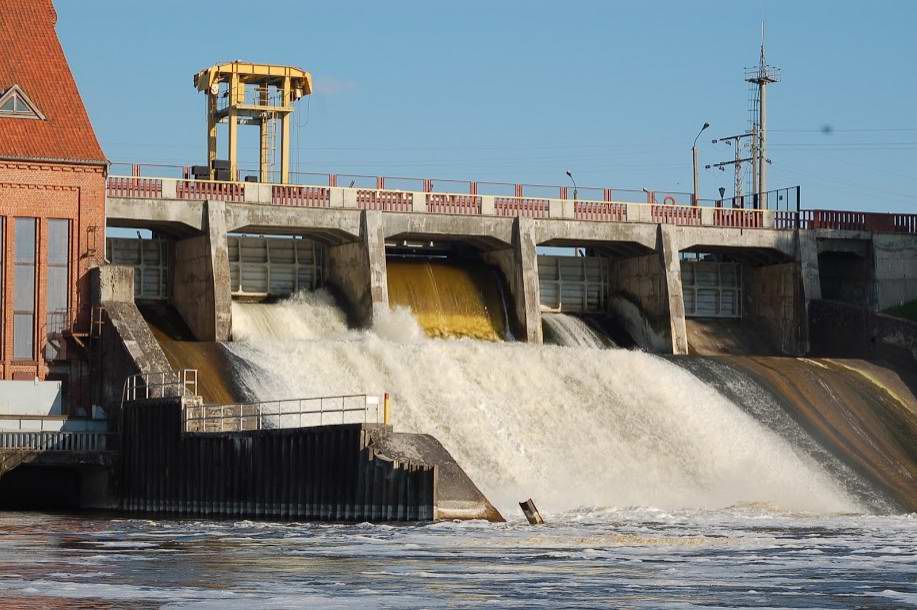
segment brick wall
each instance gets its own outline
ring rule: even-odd
[[[70,221],[70,281],[69,304],[71,320],[85,327],[88,323],[90,314],[88,268],[104,259],[104,190],[105,168],[101,165],[83,165],[6,161],[0,160],[0,216],[4,221],[0,244],[3,250],[2,280],[0,284],[0,300],[3,310],[0,331],[0,378],[5,379],[38,377],[44,379],[48,373],[48,365],[42,357],[45,342],[47,261],[47,219],[66,219]],[[15,217],[37,218],[36,297],[34,335],[35,359],[28,361],[13,360],[13,317]]]

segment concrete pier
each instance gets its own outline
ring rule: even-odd
[[[227,341],[231,336],[231,307],[229,262],[228,258],[225,203],[219,201],[206,201],[201,235],[175,241],[174,249],[174,261],[171,286],[172,302],[199,341]]]
[[[357,325],[370,326],[376,311],[388,309],[388,295],[383,226],[381,212],[375,211],[365,211],[360,214],[360,230],[358,240],[328,247],[327,251],[328,269],[328,282],[348,303],[350,311]]]
[[[526,218],[518,218],[513,222],[511,247],[498,249],[487,252],[483,255],[484,260],[500,270],[507,282],[511,294],[514,325],[520,334],[519,338],[527,342],[539,344],[543,341],[539,295],[536,242],[533,222]]]

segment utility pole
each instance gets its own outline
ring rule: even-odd
[[[697,141],[703,131],[710,127],[709,123],[705,122],[695,138],[692,147],[693,173],[693,188],[692,205],[698,205],[699,197],[699,152],[697,146]]]
[[[760,52],[758,66],[745,69],[745,79],[749,86],[748,104],[749,120],[749,129],[745,133],[713,140],[714,144],[718,142],[730,143],[734,145],[735,152],[734,159],[705,166],[707,169],[716,168],[724,172],[726,167],[733,166],[735,171],[734,198],[743,197],[743,163],[749,163],[751,167],[751,178],[749,189],[757,201],[752,207],[763,209],[767,209],[767,166],[770,162],[767,156],[767,85],[778,82],[780,78],[780,69],[767,65],[765,55],[765,27],[762,23]],[[749,156],[743,157],[742,152],[749,149]]]
[[[751,126],[750,132],[754,135],[752,147],[753,188],[759,199],[759,207],[766,210],[767,172],[768,161],[767,156],[767,85],[778,82],[780,78],[780,69],[767,65],[765,55],[765,25],[762,21],[761,30],[761,42],[758,66],[746,70],[746,80],[753,88],[751,93],[749,110]]]
[[[705,166],[706,169],[716,168],[723,172],[727,166],[734,166],[735,177],[734,180],[734,200],[743,196],[742,177],[742,163],[753,162],[753,155],[748,157],[743,158],[741,155],[742,148],[741,141],[747,138],[753,138],[755,134],[751,133],[744,133],[727,137],[712,140],[713,145],[720,142],[734,144],[735,154],[734,160],[711,164]]]

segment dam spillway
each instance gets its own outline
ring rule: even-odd
[[[402,430],[428,432],[440,440],[499,509],[522,497],[535,496],[548,511],[590,506],[723,507],[755,501],[793,511],[835,512],[884,511],[893,505],[881,491],[875,491],[866,477],[829,451],[815,451],[822,444],[801,426],[789,433],[772,424],[779,406],[767,405],[763,413],[743,408],[718,389],[676,363],[638,351],[543,346],[470,340],[431,340],[408,311],[397,308],[366,331],[347,328],[345,315],[327,294],[313,292],[279,304],[233,303],[235,341],[226,345],[238,360],[248,363],[239,381],[261,400],[297,395],[326,395],[391,388],[394,422]]]
[[[467,337],[491,341],[511,338],[505,293],[501,285],[502,279],[494,269],[480,263],[463,265],[430,259],[410,260],[388,259],[387,266],[389,304],[410,310],[421,327],[430,337],[449,338]]]

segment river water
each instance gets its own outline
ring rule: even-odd
[[[413,525],[232,522],[133,519],[111,514],[69,515],[0,512],[0,608],[220,608],[375,607],[876,608],[917,607],[917,514],[902,514],[872,483],[820,445],[819,439],[738,374],[701,362],[690,371],[665,359],[636,351],[595,349],[578,339],[569,347],[467,340],[433,340],[405,310],[379,317],[372,331],[352,331],[328,295],[314,294],[271,305],[234,304],[234,342],[225,346],[234,363],[226,372],[258,399],[391,391],[396,430],[433,433],[510,522],[447,522]],[[515,503],[531,495],[545,512],[547,525],[532,527],[524,522]],[[453,318],[427,317],[446,328],[468,327],[466,307],[456,305]]]
[[[665,511],[650,509],[587,509],[547,515],[548,525],[532,527],[517,519],[505,524],[473,522],[401,526],[133,520],[114,517],[0,513],[0,605],[4,608],[144,608],[451,607],[804,608],[897,608],[917,606],[917,515],[882,516],[781,513],[768,506],[751,505],[716,511]]]

